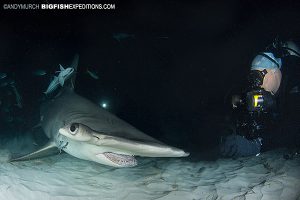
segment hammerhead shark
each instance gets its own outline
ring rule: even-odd
[[[157,140],[146,134],[109,112],[85,98],[78,95],[74,91],[76,73],[73,73],[73,75],[64,85],[59,93],[53,98],[48,100],[42,104],[40,110],[41,126],[44,132],[49,139],[47,144],[36,151],[28,154],[21,157],[12,159],[11,161],[17,161],[34,159],[48,155],[53,154],[53,148],[56,151],[63,151],[77,158],[96,162],[102,164],[117,167],[132,167],[138,165],[135,156],[152,157],[184,157],[190,154],[177,148],[165,144]],[[71,67],[77,72],[78,56],[75,57]]]

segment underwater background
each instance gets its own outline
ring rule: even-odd
[[[14,10],[0,8],[0,94],[1,98],[0,121],[1,154],[0,199],[20,199],[28,194],[28,199],[38,199],[44,195],[46,199],[244,199],[300,199],[300,186],[299,157],[292,160],[286,160],[282,157],[293,142],[288,136],[275,134],[274,143],[269,144],[269,150],[275,150],[259,157],[241,158],[234,160],[218,159],[215,154],[221,136],[226,133],[225,126],[229,124],[231,111],[228,97],[233,88],[244,83],[253,57],[276,39],[300,41],[300,2],[296,1],[221,1],[163,1],[154,2],[148,1],[120,1],[100,2],[115,5],[115,9],[101,10]],[[191,152],[189,157],[180,159],[166,158],[153,158],[143,159],[137,168],[117,169],[78,159],[65,154],[38,160],[10,164],[7,160],[11,155],[31,152],[37,145],[45,143],[47,138],[39,131],[30,129],[39,123],[40,117],[39,105],[46,99],[44,93],[60,65],[69,66],[75,54],[80,55],[75,88],[77,93],[113,113],[130,124],[162,142]],[[5,88],[13,81],[21,97],[22,106],[14,106],[11,93]],[[45,4],[57,3],[49,0],[34,3]],[[85,3],[101,3],[93,1]]]
[[[214,143],[216,134],[209,130],[214,126],[205,127],[208,123],[215,124],[217,119],[207,119],[214,115],[218,118],[228,112],[229,105],[224,104],[224,98],[233,85],[238,85],[246,78],[252,58],[278,36],[288,39],[299,40],[299,16],[297,2],[267,4],[249,1],[242,2],[232,1],[221,3],[207,1],[186,3],[178,1],[163,1],[159,3],[127,1],[129,2],[115,2],[116,10],[101,10],[75,11],[49,10],[25,11],[1,10],[1,72],[7,73],[16,83],[23,97],[23,108],[15,117],[23,117],[27,128],[31,127],[39,113],[39,103],[55,71],[59,70],[59,64],[66,66],[72,61],[74,54],[78,53],[80,57],[76,87],[76,91],[95,102],[108,101],[110,110],[122,118],[154,137],[162,137],[168,133],[167,140],[188,147],[191,143],[196,144],[197,148],[208,147]],[[99,79],[95,80],[85,72],[89,69],[98,73]],[[32,73],[39,69],[47,71],[47,75],[37,76]],[[121,39],[116,39],[121,34]]]

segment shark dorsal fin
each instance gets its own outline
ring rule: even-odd
[[[59,63],[60,70],[63,71],[65,70],[63,66],[60,64]]]
[[[73,91],[75,87],[75,83],[77,71],[79,60],[79,55],[77,54],[76,53],[70,66],[70,67],[74,69],[73,75],[68,82],[69,83],[65,86],[68,87]]]

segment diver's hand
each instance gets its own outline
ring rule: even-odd
[[[238,106],[242,104],[242,100],[240,95],[233,95],[231,98],[231,104],[233,109],[237,108]]]

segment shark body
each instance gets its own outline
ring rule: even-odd
[[[134,156],[159,157],[182,157],[190,155],[180,149],[167,145],[147,135],[121,119],[90,101],[76,94],[73,90],[73,83],[66,85],[56,97],[42,104],[40,111],[41,119],[41,126],[44,132],[49,139],[49,143],[35,152],[29,154],[18,158],[12,159],[12,161],[16,161],[32,159],[45,156],[53,152],[53,149],[58,150],[62,150],[71,155],[81,159],[88,160],[115,167],[131,167],[136,166],[137,162]],[[66,86],[70,84],[71,88]]]

